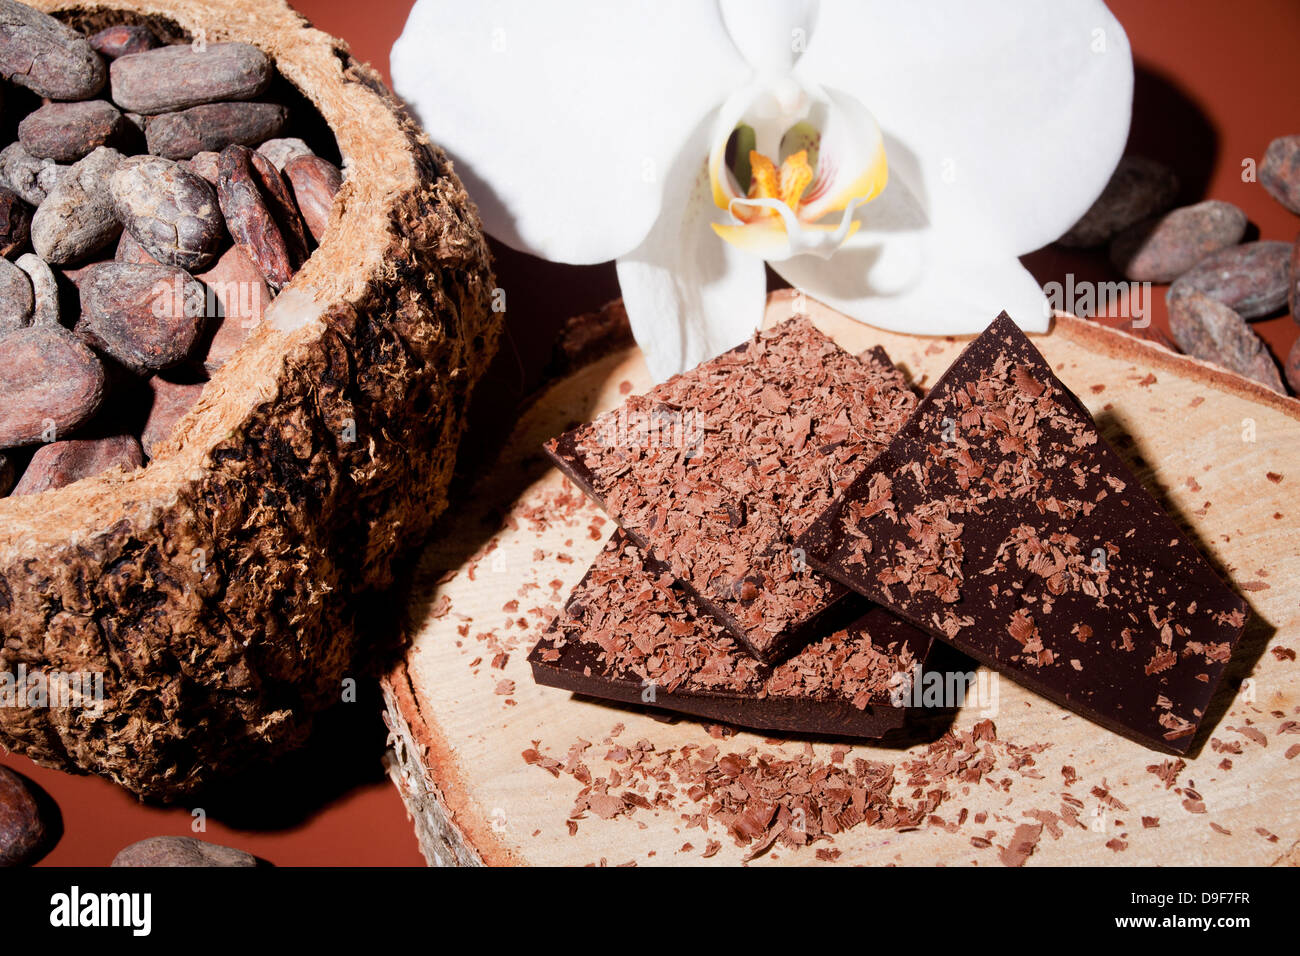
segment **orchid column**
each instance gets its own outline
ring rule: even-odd
[[[1026,330],[1046,329],[1051,313],[1041,289],[1016,258],[1057,238],[1089,208],[1119,159],[1128,133],[1133,78],[1128,39],[1100,0],[921,0],[905,4],[878,0],[659,0],[655,2],[419,0],[392,54],[392,78],[431,134],[451,152],[491,234],[512,247],[555,261],[582,264],[614,260],[634,334],[658,380],[742,342],[762,319],[765,261],[793,285],[866,323],[919,334],[977,333],[1003,308]]]

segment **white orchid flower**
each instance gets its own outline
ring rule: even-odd
[[[629,318],[653,375],[660,380],[741,342],[762,319],[766,262],[789,283],[866,323],[921,335],[979,332],[1003,308],[1026,330],[1045,330],[1051,313],[1041,289],[1016,258],[1053,240],[1077,221],[1101,191],[1122,153],[1129,126],[1133,75],[1127,37],[1100,0],[644,0],[418,1],[392,53],[392,79],[435,140],[449,149],[490,233],[512,247],[555,261],[585,265],[614,259]]]

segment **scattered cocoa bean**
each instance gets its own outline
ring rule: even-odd
[[[159,40],[148,27],[141,25],[120,24],[104,28],[89,38],[92,47],[103,56],[109,59],[142,52],[159,46]]]
[[[306,241],[301,221],[284,181],[269,160],[244,146],[233,145],[223,150],[220,157],[218,192],[221,207],[230,233],[262,271],[271,289],[277,291],[288,283],[306,256]]]
[[[0,256],[8,257],[25,246],[29,240],[31,220],[33,213],[32,208],[13,191],[4,187],[0,187]]]
[[[1300,338],[1293,344],[1288,355],[1285,371],[1287,380],[1294,394],[1300,395]]]
[[[284,165],[283,174],[290,184],[297,207],[311,235],[318,243],[326,231],[334,198],[342,184],[342,175],[339,169],[331,163],[315,155],[306,155],[293,158]]]
[[[48,263],[34,254],[25,253],[16,260],[17,267],[26,274],[30,284],[33,302],[32,325],[49,327],[60,325],[59,291],[56,279]]]
[[[45,185],[49,180],[41,178],[44,170],[57,168],[52,160],[41,160],[31,156],[20,143],[15,142],[0,152],[0,184],[12,190],[31,206],[39,206],[46,198],[48,191]]]
[[[1278,137],[1270,143],[1259,169],[1259,181],[1274,198],[1293,213],[1300,214],[1300,135]]]
[[[54,102],[41,107],[26,116],[18,125],[19,140],[30,156],[40,159],[49,159],[62,163],[74,162],[100,146],[124,147],[134,129],[115,106],[103,100],[90,100],[79,102]]]
[[[132,156],[121,161],[111,179],[110,187],[118,219],[155,261],[190,271],[205,268],[215,261],[226,234],[216,191],[208,182],[181,164],[157,156]]]
[[[71,166],[34,215],[31,230],[31,242],[37,253],[50,263],[66,264],[87,258],[117,239],[121,227],[114,212],[109,180],[123,157],[116,149],[100,147]]]
[[[1145,220],[1126,229],[1112,240],[1110,255],[1113,264],[1131,281],[1171,282],[1208,255],[1237,244],[1245,233],[1247,218],[1244,212],[1233,204],[1216,200],[1207,201],[1176,209],[1157,218]]]
[[[231,144],[246,145],[256,143],[281,131],[287,118],[287,110],[279,104],[256,102],[222,102],[197,106],[181,111],[159,115],[150,119],[146,127],[146,138],[149,153],[172,159],[185,159],[204,151],[220,150]]]
[[[104,62],[86,37],[50,16],[13,0],[0,0],[0,75],[17,85],[54,100],[83,100],[94,96],[103,88],[106,74]]]
[[[1277,367],[1263,342],[1237,313],[1229,307],[1197,291],[1190,291],[1169,299],[1170,326],[1173,337],[1180,348],[1189,355],[1213,363],[1256,381],[1281,394],[1286,394]]]
[[[30,324],[34,307],[32,284],[27,274],[10,260],[0,258],[0,330],[17,328]]]
[[[190,45],[171,45],[121,57],[113,61],[109,69],[112,100],[125,110],[147,114],[162,113],[220,101],[253,99],[265,90],[271,78],[271,62],[257,47],[242,43],[209,43],[201,52]]]
[[[1057,241],[1059,245],[1075,248],[1085,248],[1103,245],[1129,226],[1164,212],[1174,204],[1179,190],[1179,182],[1174,173],[1161,163],[1138,156],[1124,156],[1120,161],[1101,195],[1079,221]]]
[[[82,479],[101,474],[116,468],[131,471],[144,466],[144,457],[139,439],[132,435],[116,435],[102,438],[63,440],[44,445],[36,451],[12,493],[14,497],[36,494],[64,487]]]
[[[155,449],[171,435],[176,424],[197,402],[204,388],[204,383],[175,383],[154,375],[148,382],[153,398],[149,414],[141,436],[141,444],[146,455],[152,459],[155,455]]]
[[[192,351],[203,324],[206,308],[205,290],[188,272],[172,266],[107,262],[97,264],[88,271],[80,284],[81,316],[75,329],[78,334],[129,368],[141,372],[150,372],[172,367],[186,360]]]
[[[185,165],[194,172],[215,187],[218,180],[218,174],[219,152],[208,150],[199,152],[185,161]]]
[[[116,262],[135,263],[160,264],[140,244],[129,231],[124,229],[118,243],[114,258]]]
[[[212,268],[195,276],[207,286],[221,306],[221,313],[211,333],[203,359],[204,368],[210,375],[223,367],[260,323],[271,300],[271,295],[261,270],[249,257],[243,246],[235,245],[226,250]]]
[[[156,836],[131,844],[119,852],[111,863],[111,867],[256,867],[258,862],[256,856],[237,849],[181,836]]]
[[[34,794],[23,778],[9,768],[0,766],[0,867],[12,867],[31,862],[34,855],[45,841],[47,830],[39,805]]]
[[[1189,291],[1200,292],[1228,306],[1245,319],[1254,319],[1277,310],[1286,303],[1290,269],[1288,263],[1291,253],[1290,243],[1273,240],[1264,240],[1244,244],[1223,250],[1204,259],[1174,282],[1166,296],[1167,302]]]
[[[94,353],[77,337],[60,326],[32,326],[0,332],[0,354],[5,358],[0,364],[0,449],[17,447],[56,439],[88,421],[99,408],[103,400],[105,377],[104,368]]]
[[[302,139],[296,137],[270,138],[259,145],[257,151],[268,158],[278,171],[283,171],[285,164],[294,157],[315,155]]]

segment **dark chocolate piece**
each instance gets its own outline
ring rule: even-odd
[[[906,705],[916,666],[925,667],[934,643],[931,636],[854,596],[845,606],[847,626],[809,645],[776,668],[762,664],[744,652],[716,620],[701,612],[664,565],[645,556],[622,531],[616,531],[529,657],[535,682],[590,696],[679,712],[749,728],[838,736],[876,738],[904,726],[915,709]]]
[[[560,468],[618,521],[636,543],[669,566],[706,612],[714,615],[754,656],[771,664],[812,638],[848,590],[809,569],[792,542],[886,443],[915,407],[916,398],[881,349],[862,360],[846,353],[803,317],[796,317],[669,381],[547,444],[547,450]]]
[[[1246,621],[1246,604],[1220,578],[1104,440],[1086,409],[1060,381],[1024,334],[1004,314],[970,345],[939,380],[886,451],[874,460],[800,541],[813,564],[898,614],[1046,697],[1150,746],[1180,752],[1188,750]]]

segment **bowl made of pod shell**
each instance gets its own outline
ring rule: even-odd
[[[222,367],[146,468],[94,477],[46,493],[0,499],[0,671],[102,675],[102,704],[76,707],[0,706],[0,744],[49,766],[101,774],[140,795],[166,801],[194,793],[213,780],[280,753],[304,740],[314,714],[340,699],[344,679],[364,672],[381,629],[371,612],[443,508],[472,387],[495,351],[501,316],[490,308],[493,279],[477,212],[440,149],[429,142],[372,70],[353,59],[345,44],[315,29],[280,0],[144,0],[132,4],[36,0],[35,5],[90,35],[115,23],[145,24],[166,41],[195,36],[256,44],[274,60],[281,75],[312,102],[336,139],[346,172],[331,223],[311,257],[271,304],[243,347]]]

